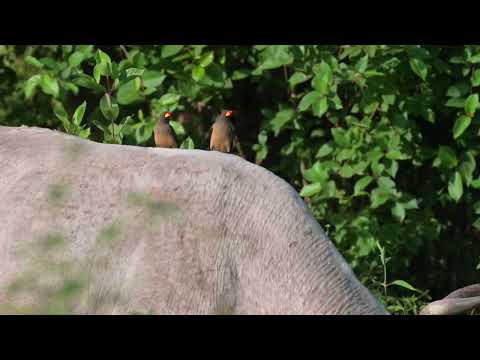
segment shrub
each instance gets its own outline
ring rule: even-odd
[[[165,110],[186,117],[189,121],[172,122],[184,148],[206,148],[211,119],[222,108],[238,109],[237,131],[248,159],[268,168],[291,183],[307,201],[314,214],[366,285],[381,295],[393,311],[416,312],[416,305],[426,293],[411,292],[409,283],[418,288],[431,290],[432,297],[440,297],[453,289],[477,281],[480,257],[480,179],[475,160],[480,150],[479,129],[480,46],[354,45],[270,45],[244,46],[171,45],[155,46],[95,46],[91,45],[35,46],[2,45],[0,52],[0,125],[31,125],[62,129],[68,133],[102,142],[150,146],[156,117]],[[390,283],[397,286],[389,297],[384,276],[388,267],[389,278],[408,280]]]

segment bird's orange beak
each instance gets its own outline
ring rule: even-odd
[[[165,118],[168,118],[172,116],[172,113],[170,112],[165,112],[164,115]]]

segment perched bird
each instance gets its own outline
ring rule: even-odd
[[[156,147],[169,148],[176,148],[178,147],[175,133],[169,124],[168,119],[171,118],[172,114],[171,112],[165,112],[162,117],[158,120],[157,124],[154,130],[154,138]]]
[[[236,138],[233,125],[231,121],[231,117],[233,116],[233,111],[229,110],[223,110],[221,114],[217,116],[216,120],[212,126],[212,130],[210,142],[210,150],[214,150],[222,152],[230,153],[235,143]]]

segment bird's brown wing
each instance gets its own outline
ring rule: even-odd
[[[167,122],[168,123],[168,127],[171,135],[173,139],[174,144],[175,145],[171,147],[178,148],[178,139],[176,134],[172,126]]]
[[[210,136],[210,140],[209,149],[212,150],[214,149],[212,148],[213,142],[213,124],[210,128],[210,132],[209,130]]]
[[[230,142],[229,143],[229,148],[228,152],[230,153],[236,145],[237,140],[238,141],[235,130],[234,126],[229,121],[228,124],[228,129]]]
[[[154,131],[155,138],[155,142],[157,147],[163,147],[178,148],[176,135],[173,129],[167,122],[162,124],[158,123]]]

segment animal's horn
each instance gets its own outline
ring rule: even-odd
[[[445,297],[444,299],[433,302],[427,305],[420,313],[420,315],[454,315],[463,314],[477,307],[480,307],[480,284],[475,284],[456,290]]]

